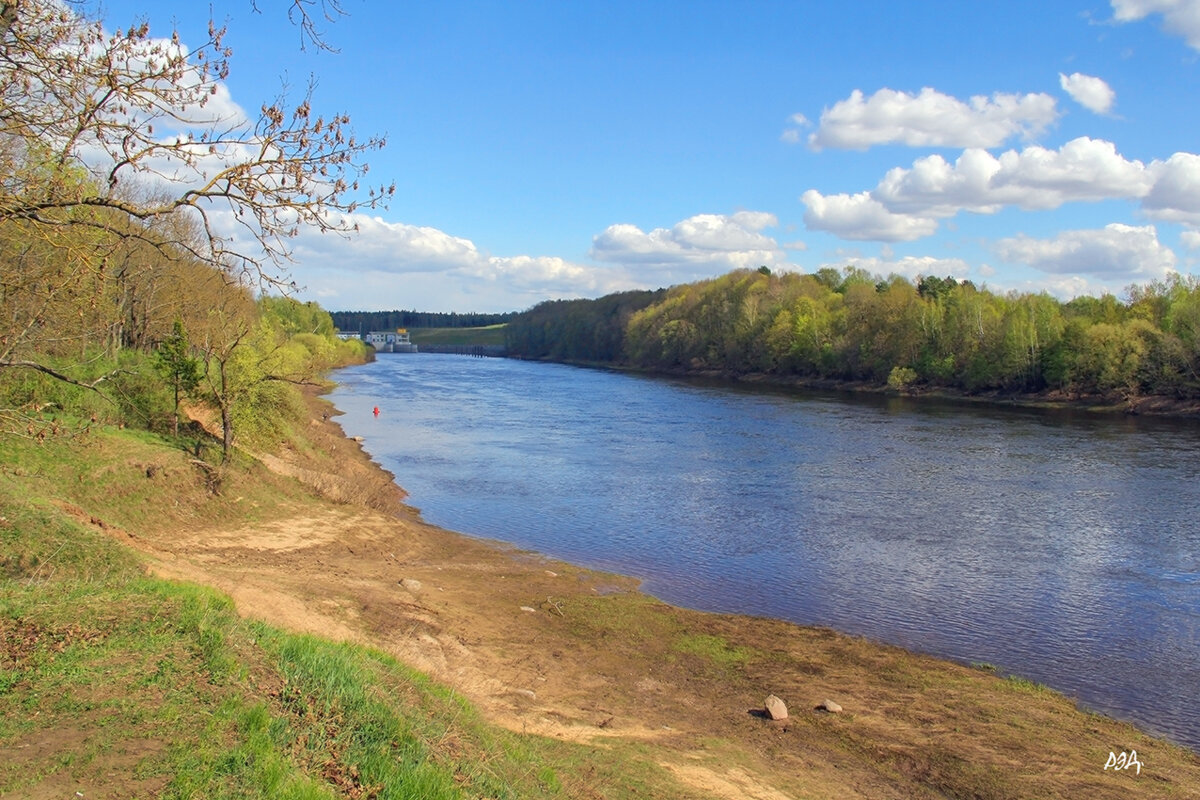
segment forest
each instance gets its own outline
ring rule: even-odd
[[[770,376],[873,384],[897,389],[938,388],[967,392],[1056,393],[1067,396],[1199,398],[1200,386],[1200,280],[1177,274],[1166,280],[1128,287],[1125,300],[1109,294],[1061,302],[1045,293],[997,293],[953,277],[880,277],[849,266],[806,274],[740,270],[716,278],[657,291],[616,294],[594,300],[554,301],[538,305],[508,323],[506,341],[510,356],[617,364],[656,371]]]
[[[0,355],[0,433],[35,438],[78,433],[93,424],[112,423],[179,435],[182,405],[210,421],[226,461],[237,439],[249,446],[275,439],[300,415],[298,387],[316,382],[330,366],[367,357],[361,343],[340,343],[329,315],[317,306],[287,299],[289,244],[300,225],[341,233],[349,228],[345,212],[374,206],[391,194],[388,188],[369,189],[365,202],[352,197],[366,168],[363,154],[382,145],[378,138],[354,139],[347,116],[315,116],[307,96],[263,105],[259,117],[223,117],[204,110],[229,70],[223,30],[213,24],[208,41],[187,52],[172,38],[153,38],[146,23],[110,33],[75,7],[48,0],[0,2]]]
[[[330,311],[334,325],[339,331],[358,334],[374,331],[392,331],[398,328],[457,328],[482,327],[506,323],[515,316],[515,312],[492,314],[483,313],[439,312],[421,312],[414,310],[394,310],[390,311]]]

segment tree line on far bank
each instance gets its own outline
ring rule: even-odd
[[[1044,293],[996,293],[954,277],[881,278],[853,266],[804,274],[741,270],[713,279],[652,292],[628,292],[591,300],[555,301],[540,304],[512,320],[505,329],[508,352],[517,357],[609,363],[670,372],[712,372],[860,382],[903,388],[922,386],[976,393],[995,391],[1020,393],[1061,392],[1067,395],[1200,397],[1200,280],[1176,274],[1166,280],[1129,287],[1125,301],[1110,295],[1082,297],[1063,303]]]
[[[393,310],[389,311],[334,311],[330,312],[334,324],[338,330],[345,333],[360,334],[371,332],[393,331],[399,328],[475,328],[506,323],[516,316],[516,312],[500,313],[421,312],[414,310]]]

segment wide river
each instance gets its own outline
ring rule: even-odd
[[[428,521],[453,530],[508,542],[571,562],[641,577],[646,591],[675,604],[825,626],[969,663],[985,662],[1058,689],[1081,703],[1200,750],[1200,425],[1194,422],[993,408],[887,398],[756,390],[504,359],[382,354],[375,363],[339,371],[333,398],[347,434],[364,436],[367,452],[393,474]]]

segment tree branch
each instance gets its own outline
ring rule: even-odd
[[[37,362],[22,360],[15,360],[1,359],[0,368],[26,368],[41,372],[63,382],[82,388],[94,391],[108,399],[99,388],[99,384],[109,380],[119,374],[134,374],[128,370],[120,369],[111,371],[90,382],[77,380],[57,370]]]

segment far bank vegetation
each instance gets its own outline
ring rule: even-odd
[[[1129,287],[1123,300],[1111,295],[1077,298],[1065,304],[1047,294],[998,293],[952,277],[882,278],[851,266],[803,274],[740,270],[717,278],[656,291],[615,294],[595,300],[551,301],[536,306],[508,323],[506,336],[509,353],[518,357],[617,364],[656,371],[770,376],[786,379],[865,383],[897,389],[944,389],[971,393],[1039,393],[1065,397],[1101,397],[1124,400],[1149,395],[1180,400],[1200,399],[1200,281],[1190,275]]]

